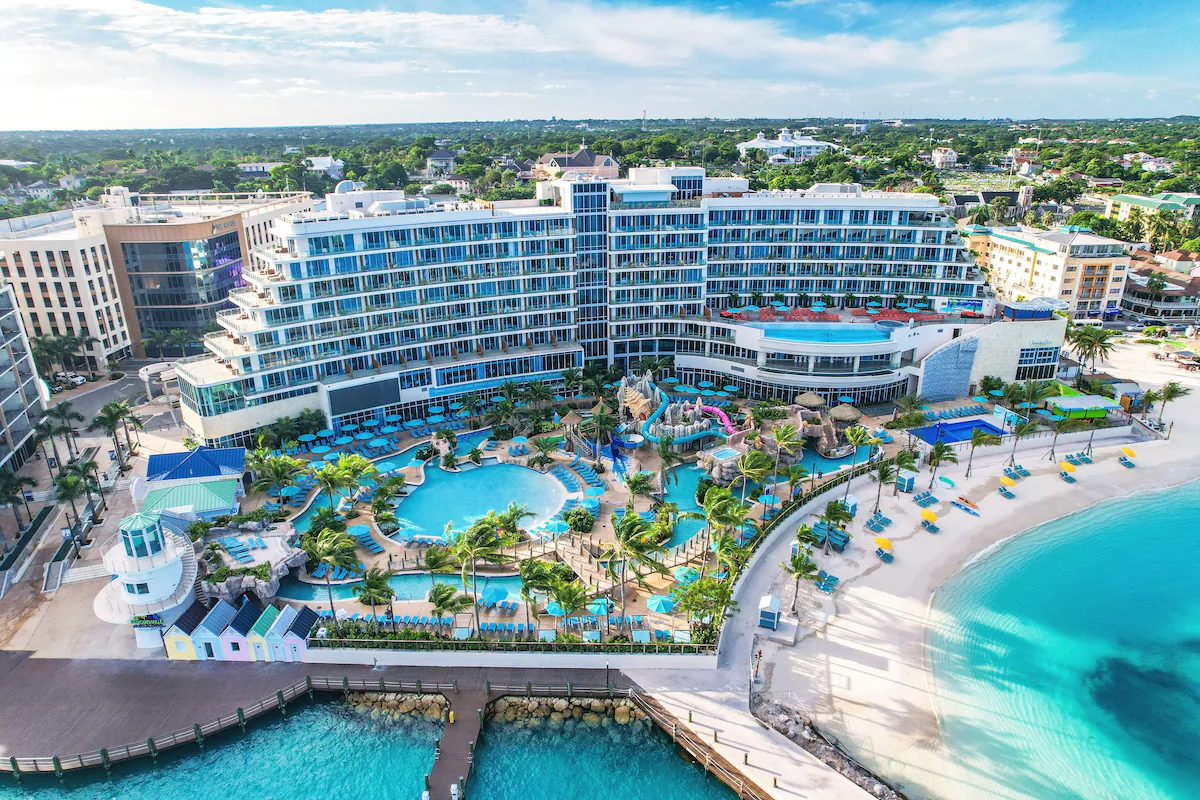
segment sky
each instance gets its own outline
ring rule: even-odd
[[[1173,116],[1200,113],[1200,78],[1190,62],[1200,25],[1192,0],[947,3],[928,0],[790,0],[651,2],[647,0],[365,1],[280,0],[272,4],[190,3],[179,0],[0,0],[0,75],[4,76],[0,129],[215,127],[559,118],[712,117],[988,118]]]

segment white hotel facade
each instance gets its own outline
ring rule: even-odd
[[[755,326],[722,320],[718,312],[735,304],[779,299],[792,307],[828,294],[836,305],[923,298],[934,310],[994,312],[994,299],[944,209],[932,195],[864,191],[856,185],[818,185],[807,191],[749,193],[742,179],[707,178],[699,167],[632,169],[627,180],[566,176],[538,184],[537,200],[435,207],[397,192],[356,191],[346,182],[326,200],[326,210],[285,215],[272,224],[273,245],[255,248],[244,288],[229,294],[236,308],[217,317],[223,330],[205,339],[211,354],[178,362],[185,423],[210,446],[248,443],[256,429],[309,408],[321,409],[334,425],[388,413],[425,417],[425,409],[477,393],[486,399],[504,382],[541,380],[560,388],[562,370],[592,362],[627,364],[645,355],[671,359],[680,378],[736,384],[752,396],[788,397],[805,389],[870,405],[921,388],[923,359],[945,344],[988,326],[966,319],[899,330],[869,323],[825,328],[838,334],[791,337],[778,322]]]

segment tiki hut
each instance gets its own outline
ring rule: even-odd
[[[579,414],[572,410],[571,410],[561,419],[561,423],[568,428],[578,428],[583,421]]]
[[[813,392],[805,392],[795,398],[795,403],[805,408],[814,410],[822,408],[826,405],[825,400],[817,394]]]
[[[830,418],[838,428],[845,428],[850,426],[859,421],[863,415],[858,409],[851,405],[847,404],[842,404],[833,408],[829,413]]]

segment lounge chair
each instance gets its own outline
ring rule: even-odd
[[[1076,479],[1064,470],[1060,472],[1060,477],[1064,481],[1071,484],[1076,483]]]
[[[922,527],[930,532],[935,534],[940,532],[940,529],[936,525],[931,522],[927,520],[922,520]]]
[[[647,630],[634,630],[632,636],[633,643],[651,643],[651,631]],[[599,635],[597,631],[597,636]]]
[[[1065,456],[1065,460],[1069,463],[1076,466],[1081,466],[1082,462],[1073,454],[1069,454]]]
[[[1121,455],[1118,460],[1124,467],[1129,468],[1135,468],[1135,463],[1130,459],[1127,456]]]
[[[1010,478],[1011,480],[1018,481],[1022,476],[1013,469],[1011,468],[1005,468],[1003,471],[1004,476]]]
[[[1015,465],[1014,469],[1020,476],[1024,477],[1028,477],[1032,474],[1022,465]]]
[[[894,557],[893,554],[881,548],[877,548],[875,552],[876,556],[885,563],[890,563],[894,561]]]
[[[999,494],[1007,499],[1015,499],[1016,495],[1010,491],[1007,487],[1001,486],[999,489]]]
[[[1092,458],[1084,452],[1077,453],[1075,456],[1081,463],[1088,464],[1094,463]]]
[[[886,527],[892,524],[892,520],[884,515],[880,512],[876,512],[875,517],[874,515],[873,520],[883,527]]]
[[[884,533],[884,528],[878,524],[873,520],[869,520],[865,523],[865,527],[873,532],[878,533]]]

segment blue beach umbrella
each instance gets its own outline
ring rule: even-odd
[[[340,446],[341,445],[349,444],[353,441],[353,437],[347,436],[340,436],[335,440],[335,444]]]
[[[313,434],[309,433],[305,433],[297,437],[297,440],[304,443],[315,441],[317,437]]]
[[[854,403],[854,398],[846,395],[842,395],[837,398],[840,403]]]
[[[711,388],[715,386],[714,382],[708,381],[700,381],[696,385],[701,388]]]
[[[402,416],[398,414],[390,414],[384,417],[384,421],[390,423],[394,423],[402,421]]]
[[[470,417],[470,412],[465,410],[455,412],[455,416],[461,419],[464,419]]]
[[[368,443],[370,447],[377,448],[386,446],[389,442],[385,439],[381,438],[372,438]]]
[[[676,581],[681,585],[689,585],[699,579],[699,571],[693,567],[689,566],[683,566],[674,570],[672,574]]]
[[[326,438],[334,436],[334,431],[331,429],[323,429],[317,432],[317,436],[322,438]]]
[[[326,445],[317,445],[312,448],[312,452],[315,454],[322,454],[330,452],[331,448]]]
[[[731,394],[727,391],[716,391],[716,396],[724,398],[728,398]]]
[[[528,442],[528,438],[524,436],[516,436],[511,439],[511,441],[517,444],[520,444]]]
[[[359,524],[348,527],[345,532],[353,537],[371,533],[370,532],[370,527],[364,524]]]
[[[400,429],[393,425],[387,425],[381,428],[380,428],[379,432],[383,434],[392,434],[398,432]]]
[[[780,504],[780,498],[770,495],[762,495],[757,498],[757,501],[765,505],[772,506]]]
[[[377,426],[381,424],[379,420],[375,419],[369,419],[361,423],[363,427],[373,427]]]
[[[679,381],[679,379],[675,377],[669,377],[662,379],[663,383],[673,384],[677,384]]]
[[[868,309],[867,308],[866,313],[873,316],[879,314],[879,311],[876,309]]]
[[[366,441],[370,440],[374,438],[374,434],[369,432],[362,432],[357,434],[354,438],[361,441]]]
[[[341,426],[341,430],[344,432],[350,432],[357,431],[360,426],[354,423],[348,423]]]
[[[509,594],[508,590],[502,587],[492,587],[485,590],[482,594],[481,599],[485,605],[493,605],[507,599]]]
[[[504,396],[500,395],[497,395],[490,397],[490,403],[498,403],[504,400]]]
[[[399,465],[394,461],[386,460],[376,464],[376,468],[380,473],[384,473],[392,471],[398,468]]]
[[[556,617],[562,617],[566,615],[565,610],[555,601],[551,601],[546,605],[545,612],[547,614]]]
[[[1025,409],[1033,408],[1034,404],[1028,401],[1024,401],[1020,403],[1019,402],[1018,407]]]
[[[303,490],[298,486],[291,485],[283,488],[280,492],[281,495],[285,497],[290,497],[303,492]]]
[[[603,615],[607,614],[612,610],[611,601],[604,598],[591,601],[587,606],[587,610],[592,614]]]
[[[981,395],[976,395],[971,398],[972,401],[978,403],[984,403],[988,401],[988,397]]]
[[[675,606],[675,601],[668,597],[660,595],[654,595],[647,599],[647,609],[654,613],[666,614],[671,612]]]
[[[717,393],[711,389],[705,389],[700,392],[701,396],[708,397],[714,397]]]
[[[558,403],[564,402],[566,398],[561,395],[556,394],[552,396],[553,402],[560,402]]]
[[[604,487],[594,486],[589,488],[583,493],[588,497],[600,497],[605,493],[606,489]]]
[[[580,504],[584,509],[594,513],[599,510],[599,501],[593,498],[585,498]]]
[[[913,306],[908,306],[902,309],[906,313],[915,313],[919,312],[919,309]]]
[[[324,455],[325,460],[330,462],[334,462],[340,459],[344,454],[334,451],[328,453]]]
[[[559,534],[567,532],[569,530],[569,526],[564,520],[551,520],[543,526],[546,531]]]
[[[739,387],[732,385],[727,385],[722,388],[726,391],[731,392],[739,392]]]
[[[988,392],[988,394],[994,397],[1003,397],[1005,393],[1001,390],[997,389],[993,389]]]
[[[871,308],[881,308],[883,304],[877,301],[869,301],[866,305]]]
[[[690,386],[678,386],[675,391],[685,394],[698,394],[700,390],[694,387]]]
[[[760,307],[753,305],[748,305],[742,310],[751,313],[761,311]]]
[[[444,412],[445,408],[439,405],[433,405],[428,407],[428,411],[433,414],[440,414]]]
[[[445,418],[442,415],[436,414],[427,418],[427,421],[432,424],[443,422]]]
[[[460,410],[465,406],[460,402],[454,402],[449,405],[450,410]]]

